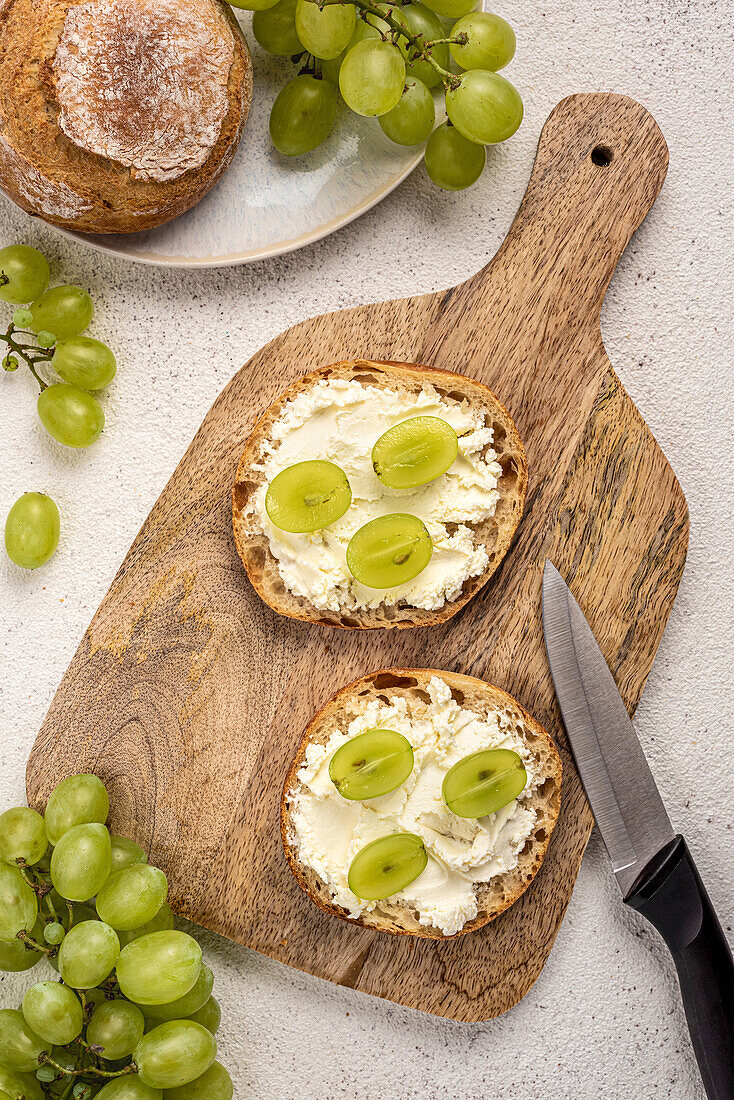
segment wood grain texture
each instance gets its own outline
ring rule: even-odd
[[[173,907],[205,925],[297,968],[417,1008],[467,1022],[505,1012],[526,993],[544,965],[570,896],[593,821],[563,736],[539,626],[541,571],[546,554],[558,565],[584,608],[631,713],[636,706],[673,602],[685,560],[688,530],[687,505],[672,471],[614,373],[602,346],[599,319],[604,293],[621,254],[658,194],[667,168],[666,143],[650,114],[625,97],[601,94],[570,97],[556,108],[544,127],[529,188],[505,243],[487,269],[450,291],[368,306],[310,319],[284,333],[255,355],[222,392],[137,537],[62,681],[28,763],[30,802],[40,803],[60,777],[86,768],[97,772],[111,788],[114,826],[136,837],[169,874]],[[358,356],[426,364],[461,371],[489,385],[510,410],[525,444],[531,474],[526,511],[506,560],[483,591],[449,623],[417,631],[344,632],[280,618],[261,603],[244,576],[230,530],[229,494],[242,448],[257,416],[295,377],[324,363]],[[557,739],[565,767],[561,814],[543,868],[527,893],[491,925],[469,936],[441,942],[389,937],[326,917],[301,892],[290,874],[279,841],[278,802],[283,776],[306,723],[339,686],[371,670],[390,665],[442,668],[484,678],[513,694]],[[600,168],[590,155],[599,144],[611,151],[611,163]]]

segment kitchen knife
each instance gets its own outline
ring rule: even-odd
[[[708,1100],[734,1100],[734,960],[721,927],[682,835],[675,835],[619,691],[590,628],[563,578],[550,561],[546,561],[543,578],[542,606],[545,643],[554,684],[570,745],[589,801],[626,904],[639,911],[657,928],[671,951],[678,972],[684,1008]]]

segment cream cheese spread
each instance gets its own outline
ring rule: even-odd
[[[380,904],[361,900],[348,889],[347,872],[356,853],[369,842],[395,832],[413,832],[423,839],[428,855],[427,869],[393,900],[415,909],[422,925],[439,929],[448,936],[456,933],[478,914],[477,886],[513,869],[537,819],[530,797],[542,782],[537,761],[502,710],[482,716],[456,702],[447,683],[434,675],[428,685],[429,702],[398,696],[386,704],[372,698],[343,731],[334,732],[326,745],[310,744],[297,777],[300,784],[290,802],[294,841],[299,860],[317,873],[330,889],[334,902],[355,918]],[[389,728],[403,734],[414,748],[414,770],[403,785],[390,794],[362,802],[345,800],[329,778],[329,761],[337,749],[348,740],[373,727]],[[446,807],[441,797],[442,782],[449,769],[462,758],[483,748],[514,749],[523,759],[529,782],[518,798],[495,813],[476,820],[459,818]]]
[[[401,601],[419,609],[436,610],[459,596],[466,579],[482,574],[488,566],[488,555],[469,524],[476,524],[493,515],[499,498],[498,483],[503,471],[491,446],[493,433],[484,416],[467,403],[445,399],[429,384],[416,393],[382,388],[352,380],[333,379],[316,383],[289,401],[273,424],[259,467],[267,479],[255,496],[254,506],[285,586],[321,609],[335,611],[391,605]],[[413,513],[425,523],[433,543],[433,555],[427,567],[413,580],[388,590],[367,588],[354,579],[346,566],[346,549],[353,534],[370,520],[397,511]],[[333,461],[346,473],[352,490],[352,505],[340,520],[318,532],[294,535],[276,528],[266,515],[265,500],[268,484],[277,473],[294,463],[315,459]],[[387,430],[402,421],[420,415],[436,416],[450,423],[459,438],[459,455],[446,473],[423,487],[405,490],[387,488],[378,480],[371,465],[373,443]]]

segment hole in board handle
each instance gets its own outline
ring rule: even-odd
[[[591,160],[596,166],[604,168],[609,166],[613,158],[613,153],[611,149],[603,145],[598,145],[591,151]]]

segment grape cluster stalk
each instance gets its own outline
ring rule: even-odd
[[[176,929],[164,872],[148,863],[144,850],[132,839],[111,834],[106,825],[110,801],[103,783],[92,774],[66,778],[51,792],[44,815],[24,805],[0,814],[0,970],[22,973],[40,965],[47,971],[28,989],[19,1008],[0,1007],[0,1100],[92,1100],[232,1100],[233,1086],[229,1073],[217,1059],[216,1035],[222,1014],[212,993],[214,978],[194,937]]]

